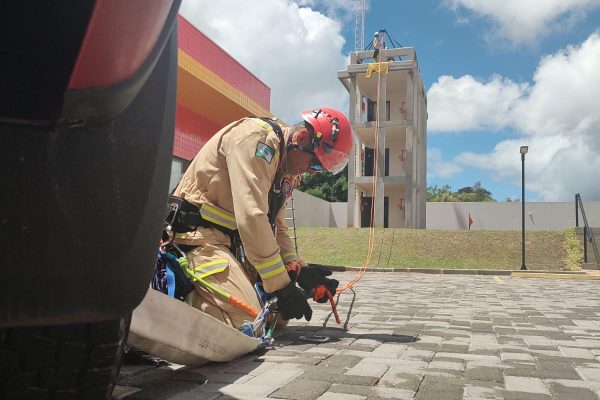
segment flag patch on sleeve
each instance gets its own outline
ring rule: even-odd
[[[265,159],[270,165],[276,150],[266,144],[259,142],[257,145],[255,155],[256,157]]]

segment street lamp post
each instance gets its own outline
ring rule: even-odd
[[[522,261],[521,270],[527,270],[525,262],[525,155],[528,151],[528,146],[521,146],[520,149],[521,158],[522,166],[522,195],[521,199],[522,209]]]

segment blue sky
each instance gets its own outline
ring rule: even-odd
[[[600,200],[600,101],[600,0],[367,0],[365,43],[371,41],[374,31],[385,28],[396,41],[416,49],[428,99],[428,186],[448,184],[455,190],[479,181],[500,201],[521,196],[519,145],[531,146],[526,161],[527,200],[571,201],[575,193],[580,192],[585,200]],[[257,2],[222,0],[216,3],[205,0],[185,0],[182,6],[182,14],[272,88],[271,110],[287,121],[293,122],[299,111],[321,103],[347,110],[347,94],[336,77],[336,70],[344,69],[354,45],[354,0],[264,0]]]

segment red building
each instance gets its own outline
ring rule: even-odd
[[[232,121],[247,116],[273,116],[270,112],[270,88],[184,18],[179,15],[178,20],[178,75],[176,121],[170,191],[174,188],[182,174],[198,151],[214,133]]]

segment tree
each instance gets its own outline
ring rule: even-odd
[[[306,174],[303,176],[302,181],[298,189],[321,199],[332,202],[343,202],[347,201],[347,192],[348,188],[347,177],[347,167],[339,175],[334,175],[330,173],[319,173],[313,176]]]
[[[451,190],[450,185],[445,185],[441,186],[435,185],[427,188],[427,201],[432,202],[446,202],[459,201],[454,195]]]
[[[460,189],[456,192],[456,196],[459,200],[457,201],[468,202],[484,202],[495,201],[492,196],[490,191],[483,188],[480,181],[477,181],[473,187],[464,187]]]
[[[435,185],[427,188],[427,201],[434,202],[492,202],[496,201],[492,196],[491,192],[487,190],[482,186],[480,180],[471,187],[464,187],[455,192],[452,191],[450,185],[445,185],[441,186]]]

